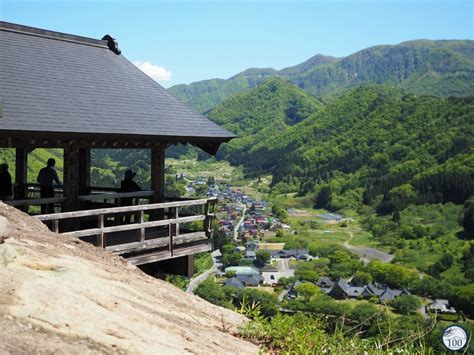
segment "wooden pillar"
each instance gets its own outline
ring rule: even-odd
[[[153,198],[153,202],[156,203],[164,202],[165,192],[165,147],[161,145],[157,145],[151,149],[151,188],[154,192]]]
[[[87,195],[91,192],[89,191],[90,183],[91,159],[91,150],[87,148],[85,149],[79,149],[79,177],[78,175],[79,183],[79,195]]]
[[[78,201],[79,193],[79,149],[76,143],[72,142],[64,149],[64,195],[65,199],[64,208],[65,211],[76,211],[79,207],[79,199]]]
[[[151,188],[154,192],[152,199],[152,203],[159,203],[164,202],[165,192],[165,147],[161,145],[157,145],[151,149]],[[160,210],[156,213],[150,213],[150,220],[160,220],[164,218],[164,210]]]
[[[187,258],[187,277],[192,277],[194,273],[194,255],[188,255]]]
[[[25,185],[27,182],[27,171],[28,151],[23,148],[16,148],[15,169],[15,182],[17,186],[14,193],[15,195],[15,199],[22,199],[26,198],[26,189]]]

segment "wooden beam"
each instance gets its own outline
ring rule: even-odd
[[[169,251],[160,251],[153,253],[147,254],[126,258],[129,263],[135,265],[141,265],[158,261],[185,256],[212,250],[212,246],[209,242],[205,242],[205,243],[197,245],[184,248],[176,249],[172,258]]]
[[[74,218],[78,217],[95,216],[102,214],[110,214],[128,212],[148,211],[156,209],[160,209],[169,208],[202,205],[213,198],[210,199],[203,199],[179,201],[169,202],[154,204],[139,205],[119,207],[104,208],[89,210],[70,212],[40,215],[34,217],[42,221],[50,220]],[[193,216],[189,217],[180,217],[180,223],[192,222],[188,218],[194,218],[197,216]],[[202,215],[198,215],[200,220],[204,220],[206,216]]]
[[[172,219],[153,221],[145,222],[141,224],[130,224],[98,228],[94,228],[75,231],[66,232],[61,234],[68,236],[77,237],[93,236],[102,233],[111,233],[124,231],[128,231],[139,230],[143,228],[147,228],[170,225],[171,224],[181,222],[185,222],[202,221],[205,217],[202,215],[196,215],[198,216],[182,217],[178,220]]]
[[[119,254],[135,252],[167,246],[169,243],[169,238],[165,237],[161,237],[159,238],[149,239],[145,241],[124,243],[125,244],[119,244],[106,247],[106,250]],[[175,238],[174,242],[176,245],[180,245],[202,241],[207,239],[204,232],[194,232],[181,235]]]
[[[64,202],[65,199],[62,197],[54,197],[50,198],[28,199],[17,200],[5,201],[3,202],[12,206],[30,206],[46,204],[55,203],[60,203]],[[55,219],[51,219],[49,220],[53,220]]]
[[[27,150],[23,148],[16,148],[15,165],[15,182],[16,184],[15,199],[26,199],[26,188],[25,184],[27,183],[27,165],[28,157]]]

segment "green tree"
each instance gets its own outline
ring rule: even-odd
[[[228,302],[226,298],[226,295],[222,287],[211,280],[207,279],[198,285],[195,291],[195,294],[208,301],[214,304],[221,306],[228,306]]]
[[[224,253],[222,257],[222,262],[225,267],[234,266],[238,266],[240,263],[242,259],[242,257],[240,253]]]
[[[366,285],[371,282],[372,282],[373,278],[372,277],[369,273],[361,271],[357,271],[354,275],[353,280],[352,278],[352,283],[357,286],[361,286]]]
[[[315,284],[307,282],[303,282],[296,287],[296,291],[297,291],[299,296],[303,298],[304,300],[308,301],[315,295],[319,292],[319,289]]]
[[[350,312],[349,317],[354,320],[355,320],[360,323],[364,322],[378,314],[380,312],[376,309],[378,308],[372,304],[366,303],[358,303]]]
[[[257,250],[256,253],[256,261],[258,265],[262,266],[266,264],[270,261],[271,257],[271,253],[269,251],[265,250]]]
[[[467,200],[466,201],[464,205],[464,211],[462,224],[464,228],[464,232],[466,237],[469,239],[474,239],[474,195]]]
[[[418,297],[411,295],[403,295],[396,298],[390,302],[390,304],[398,313],[405,314],[409,314],[413,313],[421,307],[421,302]]]
[[[316,197],[314,207],[317,208],[327,208],[330,202],[331,198],[331,188],[328,186],[323,186],[320,190]]]
[[[288,217],[288,214],[285,207],[282,205],[278,203],[275,203],[272,207],[272,213],[274,216],[282,221],[286,221]]]
[[[240,307],[243,302],[245,297],[248,304],[256,303],[261,305],[261,311],[264,316],[270,317],[276,315],[278,311],[280,306],[277,297],[267,292],[258,290],[259,289],[246,288],[240,292],[234,300],[234,306]]]
[[[278,280],[278,284],[283,287],[285,288],[289,285],[295,283],[296,279],[296,278],[292,276],[293,277],[282,277]]]
[[[286,236],[286,232],[283,230],[285,229],[279,228],[276,231],[276,237],[278,238],[282,238]]]
[[[222,245],[220,249],[222,254],[231,253],[233,252],[234,246],[233,244],[228,243],[223,245]]]
[[[318,277],[317,271],[299,268],[295,271],[295,277],[302,281],[315,282],[317,281]]]

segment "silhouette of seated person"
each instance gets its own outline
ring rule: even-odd
[[[140,186],[133,180],[136,175],[136,173],[130,169],[125,171],[124,178],[121,182],[121,186],[119,192],[125,193],[130,192],[136,192],[142,190]],[[133,205],[133,197],[127,197],[121,199],[121,206],[128,206]],[[130,223],[131,219],[131,215],[126,215],[124,218],[125,223]],[[137,220],[137,216],[135,216],[135,221]]]
[[[56,160],[50,157],[47,162],[47,166],[41,169],[37,177],[37,181],[40,185],[40,198],[54,198],[54,186],[55,182],[61,188],[63,185],[59,178],[55,168]],[[41,204],[41,214],[45,214],[54,213],[54,203],[47,204]]]
[[[12,179],[10,174],[8,170],[9,168],[8,164],[4,163],[0,165],[0,200],[5,201],[7,201],[12,200],[13,196],[12,189]]]

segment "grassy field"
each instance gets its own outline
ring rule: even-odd
[[[205,252],[204,253],[196,254],[194,258],[194,274],[193,276],[195,277],[203,273],[211,268],[213,264],[211,253]]]
[[[184,173],[193,178],[205,178],[212,177],[230,182],[237,177],[239,179],[242,175],[242,169],[240,168],[231,166],[228,162],[211,159],[203,161],[199,161],[192,159],[174,159],[168,158],[166,161],[166,166],[173,169],[177,173]]]

